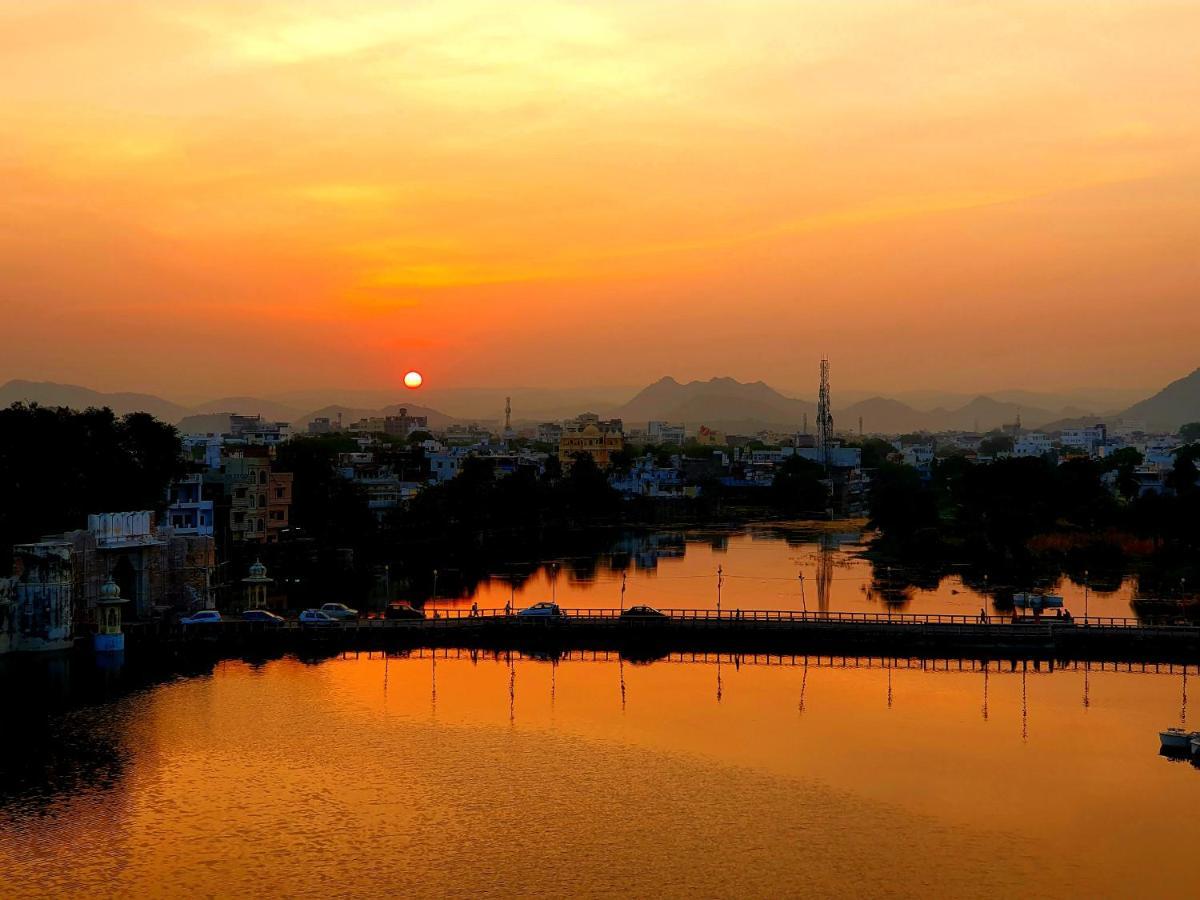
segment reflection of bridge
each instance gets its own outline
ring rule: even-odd
[[[759,610],[678,609],[636,618],[612,608],[567,610],[564,616],[521,616],[498,610],[437,610],[432,617],[400,620],[369,619],[344,623],[336,628],[306,630],[291,622],[281,627],[239,621],[187,626],[147,623],[128,626],[129,652],[164,644],[233,644],[268,648],[323,643],[334,648],[365,649],[388,647],[449,646],[552,652],[586,649],[620,651],[628,658],[652,659],[675,653],[723,653],[796,656],[802,654],[915,657],[929,659],[980,658],[1071,659],[1200,662],[1200,626],[1188,624],[1150,624],[1134,619],[1103,617],[981,617],[939,614],[842,613]]]
[[[653,660],[653,664],[717,665],[798,668],[911,671],[927,673],[1002,673],[1051,674],[1055,672],[1108,673],[1177,676],[1200,676],[1200,663],[1140,662],[1133,661],[1006,659],[898,657],[884,656],[852,656],[833,654],[790,654],[711,652],[669,652]],[[395,651],[360,651],[370,658],[375,652],[406,658],[507,662],[593,662],[614,663],[630,660],[619,650],[566,650],[553,654],[512,650],[484,650],[460,647],[422,647]],[[344,657],[358,657],[360,650],[343,652]]]

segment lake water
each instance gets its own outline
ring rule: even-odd
[[[0,753],[0,892],[6,897],[47,896],[755,896],[1138,896],[1187,894],[1193,890],[1200,768],[1159,756],[1156,731],[1185,719],[1187,682],[1178,669],[1125,672],[1021,666],[850,659],[674,658],[642,666],[588,653],[556,661],[427,651],[417,655],[223,662],[157,683],[79,660],[25,661],[0,671],[10,712]],[[756,543],[719,558],[753,561]]]
[[[863,555],[867,548],[861,523],[831,523],[825,528],[765,525],[729,530],[699,529],[628,535],[601,552],[578,557],[524,563],[516,580],[504,575],[483,581],[456,597],[441,597],[428,607],[464,607],[476,602],[482,609],[503,608],[508,601],[520,607],[553,597],[565,608],[617,608],[622,602],[622,577],[625,582],[624,605],[644,603],[661,608],[715,608],[717,601],[718,568],[722,569],[721,602],[723,609],[766,609],[870,612],[947,613],[976,616],[982,607],[992,613],[1006,609],[1013,590],[979,591],[981,578],[968,579],[966,570],[936,580],[934,586],[897,568],[877,567]],[[1104,591],[1056,576],[1035,586],[1038,590],[1063,596],[1065,607],[1076,615],[1132,617],[1130,602],[1136,591],[1133,577],[1119,578]],[[976,581],[974,589],[963,579]]]

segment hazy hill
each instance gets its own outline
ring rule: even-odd
[[[742,430],[757,423],[758,429],[773,428],[792,430],[800,427],[806,413],[812,422],[815,412],[814,404],[784,396],[762,382],[742,383],[730,378],[717,378],[683,384],[670,377],[664,377],[641,391],[629,401],[612,412],[632,427],[643,427],[649,420],[662,420],[694,426],[702,424],[725,430]]]
[[[1154,395],[1126,409],[1120,416],[1127,421],[1144,422],[1150,429],[1161,429],[1176,430],[1184,424],[1200,421],[1200,368],[1190,374],[1173,382]]]
[[[937,430],[933,414],[916,410],[898,400],[876,396],[853,404],[840,410],[834,409],[835,430],[856,432],[861,416],[864,432],[891,434],[920,431]]]
[[[152,395],[136,393],[105,393],[74,385],[18,380],[12,380],[0,387],[0,406],[6,407],[15,402],[35,402],[41,405],[53,407],[63,406],[81,410],[90,407],[109,407],[118,415],[141,411],[147,412],[162,420],[174,423],[190,411],[185,407]]]

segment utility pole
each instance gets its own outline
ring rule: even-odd
[[[620,593],[620,610],[624,612],[624,598],[626,590],[626,573],[622,571]]]
[[[800,571],[798,575],[802,602],[802,609],[806,617],[807,614],[807,609],[804,585],[805,577],[803,571]]]
[[[721,609],[721,598],[723,579],[723,568],[719,564],[717,572],[718,577],[717,580],[717,608],[718,618],[720,617]]]

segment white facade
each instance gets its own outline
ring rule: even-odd
[[[1015,441],[1012,453],[1013,457],[1041,457],[1051,452],[1053,448],[1050,436],[1042,433],[1034,432],[1021,435],[1019,439]]]
[[[674,425],[664,421],[649,421],[646,433],[647,439],[653,443],[670,444],[681,446],[685,439],[685,430],[683,425]]]
[[[1103,424],[1079,429],[1066,429],[1061,432],[1060,439],[1063,446],[1079,449],[1092,453],[1105,444],[1107,437],[1107,429]]]

